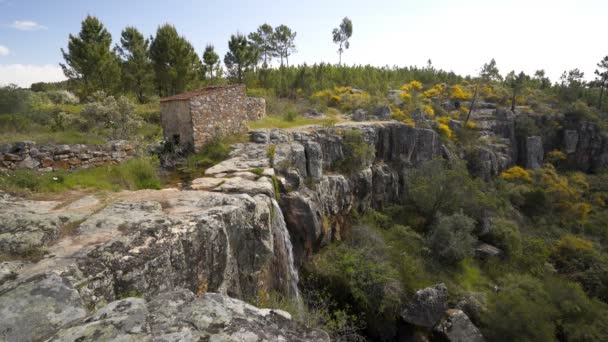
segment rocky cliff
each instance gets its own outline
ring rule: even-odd
[[[142,335],[153,340],[176,332],[178,339],[193,340],[212,335],[257,334],[259,340],[326,340],[327,334],[308,330],[286,319],[262,313],[249,306],[245,319],[234,314],[228,323],[218,321],[233,305],[241,316],[243,304],[226,298],[252,299],[277,291],[299,300],[297,265],[327,242],[344,238],[348,234],[350,210],[384,206],[403,194],[407,169],[442,154],[441,142],[433,131],[392,123],[363,123],[327,128],[308,128],[291,131],[263,130],[251,132],[251,143],[235,145],[231,158],[207,170],[206,177],[194,180],[188,190],[166,189],[91,195],[63,201],[30,201],[2,194],[0,198],[0,252],[3,256],[0,272],[0,309],[3,319],[0,325],[0,336],[7,341],[33,341],[51,337],[56,340],[92,339],[96,336]],[[348,176],[333,172],[335,163],[344,157],[343,130],[359,129],[367,143],[375,147],[375,159]],[[173,307],[175,301],[183,304],[182,314],[171,315],[158,308]],[[200,312],[218,309],[218,302],[231,304],[206,318]],[[271,321],[278,330],[258,328]],[[27,320],[34,329],[16,323]],[[201,323],[192,325],[193,317],[197,316]]]

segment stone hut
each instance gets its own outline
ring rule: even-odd
[[[244,85],[233,85],[229,86],[218,86],[208,87],[160,99],[161,117],[161,123],[163,127],[165,141],[169,141],[175,144],[197,152],[206,144],[218,136],[224,136],[238,133],[246,129],[245,122],[251,120],[257,120],[265,117],[265,100],[261,98],[254,98],[246,96],[246,89]]]

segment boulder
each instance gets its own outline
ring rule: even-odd
[[[448,291],[446,285],[443,283],[417,291],[412,299],[407,303],[406,307],[402,310],[401,315],[402,319],[408,323],[427,328],[432,328],[443,316],[448,307]]]
[[[455,307],[455,308],[463,311],[469,318],[474,324],[480,324],[482,315],[487,311],[486,303],[487,301],[485,293],[481,292],[465,292],[459,299]]]
[[[128,298],[111,303],[75,326],[59,331],[49,340],[54,341],[94,341],[105,340],[124,341],[128,340],[149,341],[292,341],[298,342],[329,341],[328,334],[320,330],[307,328],[292,321],[287,313],[278,310],[260,309],[239,300],[215,293],[207,293],[199,297],[186,290],[176,290],[159,295],[148,301],[138,298]]]
[[[475,251],[475,257],[479,259],[484,260],[491,258],[501,258],[504,254],[504,252],[500,249],[496,247],[486,243],[481,242],[476,246]]]
[[[368,112],[362,109],[356,109],[352,114],[352,120],[355,121],[359,122],[368,120]]]
[[[471,321],[463,311],[456,309],[451,309],[446,312],[445,317],[433,328],[433,332],[441,341],[456,342],[481,342],[485,341],[484,337],[476,326]]]
[[[374,112],[374,117],[379,120],[391,120],[392,118],[392,112],[390,106],[386,105],[384,105],[376,108]]]

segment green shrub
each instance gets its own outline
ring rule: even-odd
[[[489,298],[488,312],[482,316],[482,329],[485,337],[492,341],[594,341],[603,340],[608,333],[608,326],[603,318],[608,311],[606,304],[588,298],[578,285],[564,281],[557,277],[547,277],[542,281],[527,275],[516,275],[512,274],[504,277],[500,280],[501,290],[492,294]]]
[[[359,130],[352,128],[354,129],[345,130],[342,134],[342,143],[343,159],[336,164],[336,168],[340,171],[346,174],[352,174],[368,166],[373,160],[375,156],[375,147],[368,144]]]
[[[290,110],[283,116],[283,119],[288,122],[294,122],[296,119],[298,115],[296,111]]]
[[[81,113],[82,117],[86,120],[88,129],[96,129],[107,134],[111,139],[126,139],[131,137],[142,123],[140,119],[135,114],[135,105],[123,95],[117,99],[112,96],[108,96],[103,92],[97,92],[93,94],[92,102],[86,104]]]
[[[489,297],[489,309],[487,314],[482,317],[484,336],[491,341],[555,341],[555,327],[552,320],[556,315],[556,311],[550,302],[550,297],[544,289],[541,281],[526,275],[508,275],[501,280],[501,290]]]
[[[488,237],[489,241],[488,242],[502,249],[508,257],[514,257],[520,255],[521,251],[521,235],[518,226],[512,221],[501,218],[497,218],[492,221],[492,228]]]
[[[439,214],[429,233],[427,240],[429,246],[433,252],[433,256],[445,264],[454,266],[467,257],[472,255],[475,238],[472,233],[475,228],[475,221],[461,212],[447,216]]]
[[[232,149],[231,145],[237,142],[241,142],[246,139],[246,135],[235,135],[233,136],[217,137],[212,141],[203,147],[198,153],[190,155],[186,160],[186,165],[180,168],[180,171],[191,176],[202,175],[206,169],[220,162],[229,158],[229,155]]]
[[[430,223],[439,211],[445,214],[455,213],[460,208],[473,217],[481,217],[487,208],[494,208],[499,204],[493,203],[499,198],[492,193],[486,194],[481,190],[486,186],[482,181],[474,182],[469,175],[465,165],[458,163],[448,166],[443,160],[431,160],[424,163],[416,169],[410,171],[407,178],[407,199],[426,220]]]

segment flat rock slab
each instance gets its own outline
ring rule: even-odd
[[[68,329],[62,330],[52,337],[50,341],[98,341],[102,340],[127,341],[274,341],[314,342],[329,341],[329,336],[325,332],[304,327],[292,321],[283,313],[272,310],[260,309],[239,300],[215,293],[208,293],[198,298],[186,290],[177,290],[158,295],[147,302],[140,298],[129,298],[113,302],[86,319],[81,323]]]
[[[87,313],[79,294],[67,280],[54,274],[45,274],[29,280],[10,290],[0,294],[0,340],[9,342],[14,341],[38,341],[70,323],[85,317]]]

